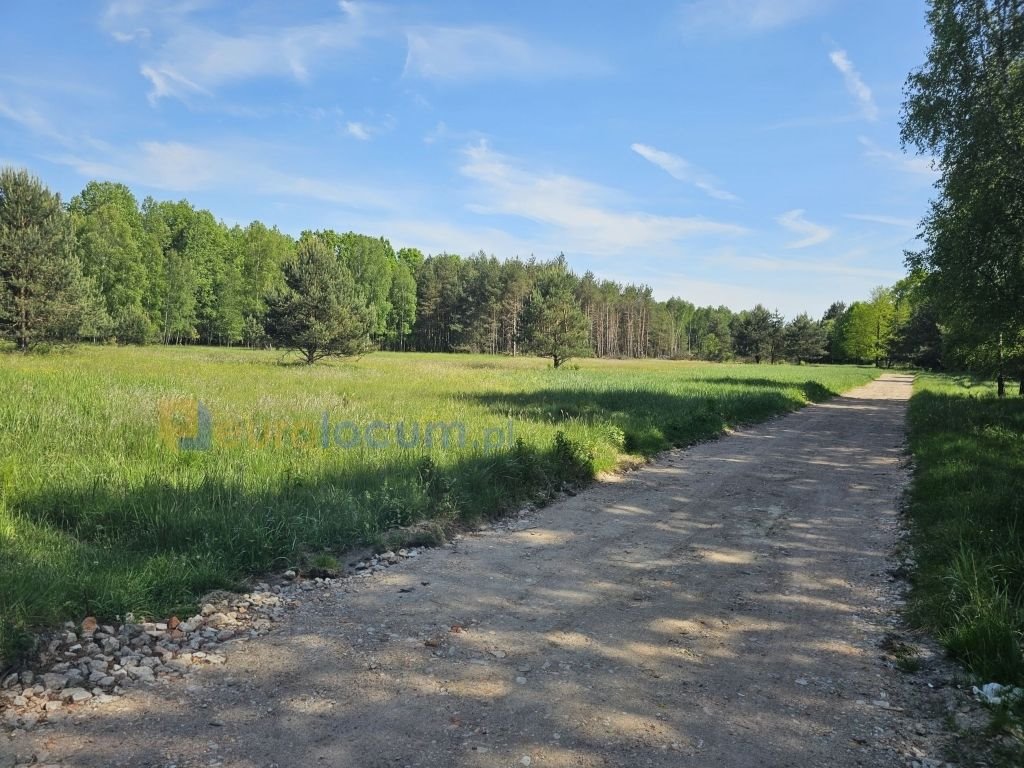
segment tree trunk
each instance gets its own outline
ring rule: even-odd
[[[21,313],[19,333],[19,345],[22,352],[28,352],[29,348],[28,329],[28,314],[27,287],[23,284],[21,287]]]
[[[997,394],[999,398],[1005,398],[1005,378],[1003,368],[1003,334],[1000,332],[998,340],[998,364],[997,387]]]

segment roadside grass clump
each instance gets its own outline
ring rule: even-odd
[[[249,577],[269,570],[308,566],[328,572],[344,549],[359,545],[388,548],[441,541],[453,529],[531,503],[544,503],[566,489],[631,460],[714,436],[731,426],[789,411],[873,379],[877,371],[858,367],[721,365],[658,361],[579,361],[574,370],[554,370],[542,359],[379,352],[358,360],[306,366],[281,365],[279,353],[202,347],[80,347],[43,356],[0,354],[0,669],[27,649],[33,630],[91,614],[103,619],[188,611],[207,590],[237,588]],[[209,450],[180,451],[176,438],[198,435],[200,402],[216,429]],[[372,424],[392,425],[389,444],[371,446],[351,431]],[[397,446],[397,424],[406,424],[420,439],[414,447]]]
[[[918,567],[914,576],[912,615],[920,624],[935,631],[947,650],[985,683],[1024,684],[1024,400],[1016,398],[997,399],[994,386],[965,377],[922,375],[917,379],[909,413],[910,445],[916,466],[908,506]]]

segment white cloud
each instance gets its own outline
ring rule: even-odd
[[[552,232],[550,239],[568,250],[594,254],[620,254],[645,250],[667,251],[667,247],[683,239],[701,236],[737,236],[745,233],[745,229],[737,225],[713,221],[702,217],[667,216],[632,210],[623,210],[613,202],[616,195],[609,190],[581,179],[565,175],[532,172],[521,167],[508,158],[490,149],[486,142],[481,141],[464,149],[465,162],[460,169],[463,175],[477,182],[477,201],[468,206],[469,210],[480,214],[518,217],[546,227]]]
[[[682,5],[681,18],[684,33],[693,36],[711,33],[731,36],[751,34],[768,31],[789,25],[821,12],[829,5],[831,0],[693,0]]]
[[[84,177],[114,180],[146,187],[176,192],[190,192],[215,189],[236,190],[241,189],[260,195],[294,197],[325,202],[356,210],[394,210],[403,204],[398,193],[363,185],[305,176],[283,172],[273,167],[254,162],[253,158],[270,154],[265,147],[237,143],[205,146],[175,142],[146,141],[134,147],[123,148],[98,157],[67,155],[49,158],[53,162],[69,166]]]
[[[769,272],[796,272],[803,275],[807,273],[851,277],[869,277],[881,280],[897,280],[903,275],[899,270],[882,269],[852,265],[841,260],[795,259],[788,259],[764,255],[751,256],[743,255],[725,255],[717,258],[716,264],[727,264],[746,270]]]
[[[123,43],[145,40],[152,36],[152,27],[162,28],[180,24],[185,17],[209,5],[209,0],[110,0],[101,18],[101,24],[116,41]]]
[[[483,26],[461,27],[434,27],[413,27],[406,32],[408,48],[404,74],[430,80],[454,82],[498,78],[526,79],[600,74],[607,71],[607,66],[597,58],[548,44],[536,43],[495,28]]]
[[[902,153],[884,149],[868,138],[861,135],[858,140],[864,149],[864,156],[882,163],[895,170],[914,175],[933,179],[939,174],[934,165],[934,158],[927,156],[906,155]]]
[[[386,115],[383,119],[372,124],[360,121],[347,121],[344,130],[347,135],[361,141],[368,141],[380,134],[388,132],[394,129],[397,123],[394,117],[390,115]]]
[[[151,82],[152,87],[147,97],[151,104],[155,104],[162,98],[169,96],[181,96],[187,93],[201,94],[208,96],[212,95],[209,91],[174,71],[168,68],[159,69],[145,65],[141,67],[140,73]]]
[[[901,228],[912,229],[918,227],[918,221],[913,219],[896,217],[879,214],[846,214],[846,218]]]
[[[879,116],[879,111],[871,90],[864,81],[850,59],[846,51],[838,49],[830,52],[830,60],[843,77],[845,85],[848,91],[856,100],[863,117],[871,121],[877,120]]]
[[[811,128],[832,126],[861,121],[863,117],[859,114],[851,114],[849,115],[811,116],[781,120],[764,126],[762,130],[771,131],[798,128]]]
[[[137,147],[107,158],[89,158],[72,155],[52,158],[56,162],[70,166],[83,176],[121,181],[161,189],[187,192],[205,188],[212,182],[221,178],[224,162],[217,152],[178,142],[149,142],[141,142]]]
[[[462,226],[448,222],[442,218],[416,219],[389,217],[385,219],[378,218],[358,219],[352,224],[361,232],[384,232],[395,247],[415,247],[426,253],[438,254],[442,252],[464,254],[472,254],[481,250],[507,258],[516,257],[527,258],[532,255],[546,258],[556,255],[560,249],[556,244],[520,238],[496,227],[484,227]]]
[[[809,221],[804,216],[805,211],[801,209],[794,209],[779,216],[776,221],[786,229],[802,238],[786,244],[786,248],[795,249],[810,247],[821,244],[831,238],[834,233],[832,229]]]
[[[4,118],[20,125],[34,135],[48,139],[63,144],[71,143],[70,139],[55,127],[49,119],[34,109],[27,107],[14,107],[0,96],[0,118]]]
[[[711,197],[721,200],[732,201],[738,201],[738,197],[720,187],[718,181],[712,176],[691,165],[688,161],[678,156],[641,143],[633,143],[631,149],[646,160],[660,168],[677,180],[692,184]]]
[[[443,121],[439,121],[423,138],[423,142],[429,145],[444,141],[445,142],[456,142],[463,143],[481,140],[484,136],[480,131],[472,130],[453,130]]]
[[[272,77],[306,81],[314,64],[341,51],[354,49],[365,39],[376,32],[370,10],[362,5],[349,2],[340,3],[342,15],[323,22],[226,34],[201,26],[189,15],[203,3],[185,3],[174,6],[127,0],[110,6],[125,6],[112,16],[109,7],[105,23],[116,39],[130,40],[140,36],[137,31],[124,31],[123,23],[127,20],[133,25],[144,24],[145,35],[161,39],[154,55],[140,67],[141,74],[153,84],[149,96],[152,103],[168,96],[186,100],[197,95],[210,96],[220,87],[253,78]]]
[[[346,123],[346,133],[352,137],[362,141],[368,141],[371,137],[371,132],[369,128],[362,123],[350,121]]]

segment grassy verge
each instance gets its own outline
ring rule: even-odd
[[[909,411],[910,445],[916,462],[910,501],[914,548],[918,561],[914,587],[913,616],[919,623],[935,631],[947,650],[983,681],[1024,684],[1024,408],[1024,398],[996,399],[994,387],[962,377],[926,375],[918,377]]]
[[[645,456],[719,434],[726,426],[763,419],[871,380],[876,371],[852,367],[712,365],[648,361],[581,361],[577,370],[553,370],[539,359],[377,353],[360,360],[309,367],[280,365],[278,354],[201,348],[85,348],[41,357],[0,354],[0,668],[15,656],[33,628],[83,616],[158,615],[183,608],[208,589],[234,587],[247,576],[360,544],[385,544],[394,529],[430,520],[443,524],[498,514],[525,502],[547,500],[567,482],[583,481],[615,467],[625,454]],[[350,445],[346,422],[356,425],[458,423],[467,436],[465,444],[421,441],[416,447]],[[211,450],[183,452],[161,438],[161,417],[183,436],[196,430],[195,400],[204,404],[217,428]],[[489,439],[501,434],[497,450],[483,450]],[[328,416],[327,447],[321,438],[323,414]]]

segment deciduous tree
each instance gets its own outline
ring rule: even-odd
[[[1024,80],[1024,11],[1019,0],[931,0],[927,20],[933,37],[925,64],[908,77],[901,126],[903,143],[935,157],[941,177],[937,185],[938,195],[923,223],[924,249],[908,256],[909,267],[927,272],[927,286],[950,337],[992,352],[976,357],[981,365],[997,375],[1000,397],[1004,394],[1007,342],[1018,338],[1024,325]]]

